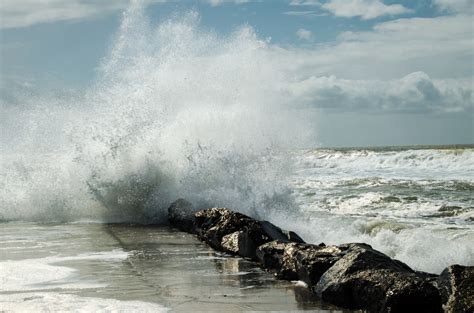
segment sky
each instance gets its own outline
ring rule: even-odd
[[[244,24],[251,27],[257,36],[272,48],[272,56],[286,64],[295,81],[287,86],[288,98],[318,112],[314,124],[318,131],[318,140],[314,146],[364,146],[452,144],[474,143],[473,121],[474,117],[474,35],[473,2],[469,0],[422,0],[418,1],[374,0],[283,0],[279,1],[213,0],[192,1],[148,0],[146,14],[157,24],[173,15],[192,10],[200,14],[200,27],[226,37]],[[128,1],[72,0],[1,0],[0,5],[0,98],[3,106],[16,86],[32,87],[43,90],[87,88],[96,80],[99,67],[119,29],[124,10],[129,6]]]

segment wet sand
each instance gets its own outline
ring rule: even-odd
[[[193,236],[167,227],[122,225],[80,224],[47,225],[27,224],[3,224],[10,226],[2,228],[1,237],[16,238],[22,233],[22,241],[10,241],[10,246],[4,246],[0,260],[19,260],[28,259],[33,265],[38,258],[58,257],[54,265],[75,269],[75,274],[59,281],[36,284],[43,292],[57,293],[85,297],[156,303],[170,308],[172,312],[234,312],[269,311],[292,312],[301,311],[324,312],[341,312],[341,310],[329,304],[323,303],[305,287],[291,282],[275,280],[272,274],[265,272],[254,263],[244,259],[215,252]],[[118,261],[108,261],[106,256],[121,253],[124,257]],[[0,292],[4,296],[12,295],[22,291],[13,289]],[[34,292],[30,285],[24,292]]]
[[[193,236],[165,227],[132,227],[121,225],[109,225],[107,229],[110,234],[115,237],[122,247],[128,251],[137,251],[128,258],[129,265],[137,275],[141,277],[157,291],[156,295],[158,302],[172,308],[172,311],[212,311],[229,312],[252,311],[290,311],[307,310],[320,311],[335,309],[335,307],[322,303],[306,288],[290,282],[276,281],[272,275],[263,271],[254,263],[244,259],[215,252]],[[142,300],[151,301],[148,297]]]

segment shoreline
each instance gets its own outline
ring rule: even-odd
[[[294,282],[280,281],[248,260],[213,250],[193,236],[164,225],[98,224],[62,224],[52,225],[11,223],[0,230],[0,238],[17,237],[28,242],[27,246],[13,241],[7,245],[0,258],[0,268],[5,268],[0,274],[0,279],[3,283],[0,289],[0,308],[36,312],[47,312],[49,307],[81,312],[101,310],[101,305],[113,312],[128,309],[133,312],[209,312],[276,311],[296,311],[329,312],[342,309],[321,301],[305,287]],[[8,264],[11,271],[2,266]],[[29,240],[36,240],[33,245]]]
[[[326,246],[323,242],[317,245],[307,243],[293,231],[284,230],[269,222],[257,220],[243,214],[224,208],[212,208],[201,210],[194,209],[192,204],[183,199],[177,199],[168,209],[169,224],[185,232],[196,235],[201,240],[216,250],[239,256],[254,262],[280,279],[285,280],[300,280],[307,284],[310,290],[322,300],[347,309],[358,310],[366,310],[370,312],[406,312],[411,310],[433,312],[472,312],[474,308],[474,266],[451,265],[444,269],[440,275],[414,270],[404,263],[388,256],[364,243],[349,243],[336,246]]]

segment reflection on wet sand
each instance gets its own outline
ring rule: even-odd
[[[159,304],[169,308],[174,312],[194,312],[293,311],[331,312],[338,308],[322,303],[305,288],[290,282],[275,280],[272,274],[264,271],[251,261],[215,252],[193,236],[166,227],[138,226],[129,225],[73,224],[48,225],[43,224],[3,224],[0,233],[3,244],[0,262],[19,262],[15,278],[25,278],[23,283],[10,279],[0,294],[7,297],[13,292],[28,290],[34,292],[40,290],[43,294],[35,296],[48,306],[47,299],[80,299],[100,299],[110,301],[136,301]],[[49,275],[36,273],[38,266],[55,274],[55,281]],[[22,273],[33,273],[31,278]]]
[[[156,298],[152,299],[148,296],[142,300],[151,301],[156,301],[172,308],[173,311],[247,311],[260,311],[264,310],[283,311],[307,310],[321,312],[333,311],[335,307],[323,303],[305,287],[296,285],[295,283],[275,280],[272,274],[264,271],[255,263],[245,259],[228,255],[214,251],[199,241],[193,236],[165,227],[151,227],[120,225],[108,225],[108,232],[116,238],[122,248],[130,252],[128,260],[136,275],[144,280],[144,295],[154,294],[147,289],[158,291]]]
[[[239,257],[235,257],[227,255],[224,255],[218,258],[213,258],[217,271],[222,274],[221,279],[223,284],[228,284],[229,286],[238,287],[240,292],[244,295],[253,295],[260,290],[271,288],[279,288],[287,297],[294,297],[298,310],[304,310],[325,309],[330,310],[335,307],[321,303],[318,297],[305,286],[294,282],[276,281],[271,273],[262,273],[262,269],[258,267],[255,263]]]

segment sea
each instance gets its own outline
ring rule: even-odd
[[[275,282],[273,278],[249,261],[216,253],[191,236],[163,226],[148,225],[152,223],[163,224],[164,220],[153,220],[154,217],[133,219],[128,211],[118,225],[100,217],[83,219],[76,217],[61,221],[56,218],[35,220],[30,218],[3,219],[0,229],[0,310],[20,312],[93,311],[107,312],[228,311],[256,311],[261,310],[331,312],[336,309],[310,296],[296,283]],[[294,171],[288,180],[288,194],[270,197],[273,205],[280,199],[286,204],[276,209],[248,210],[234,205],[232,209],[271,221],[282,227],[296,231],[308,242],[334,244],[349,242],[365,242],[393,257],[401,260],[418,270],[440,273],[446,266],[453,264],[474,265],[474,146],[413,147],[317,149],[290,151]],[[91,188],[91,198],[98,202],[105,200],[95,196]],[[292,199],[292,212],[288,211],[288,199]],[[3,215],[9,209],[2,206]]]
[[[79,311],[125,312],[206,311],[310,310],[324,312],[336,309],[313,298],[300,283],[280,282],[251,262],[212,251],[193,237],[167,227],[167,207],[178,198],[185,198],[197,208],[226,207],[296,232],[309,243],[337,244],[351,242],[364,242],[417,270],[439,273],[450,264],[474,265],[474,145],[325,148],[320,146],[315,122],[318,111],[297,99],[292,88],[298,64],[282,62],[275,53],[277,49],[246,24],[224,37],[201,26],[199,14],[192,10],[158,23],[149,20],[143,7],[134,2],[124,13],[122,22],[97,70],[97,77],[89,87],[76,89],[52,88],[39,90],[30,84],[20,83],[2,91],[0,111],[0,311],[32,312]]]

